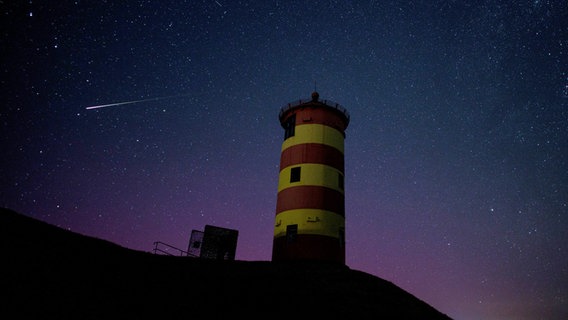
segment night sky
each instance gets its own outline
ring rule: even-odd
[[[202,230],[206,224],[239,230],[236,260],[271,260],[280,154],[284,133],[277,118],[281,106],[318,92],[322,98],[342,104],[351,114],[345,145],[346,265],[392,282],[454,319],[568,319],[568,4],[564,1],[391,1],[175,1],[1,1],[1,80],[0,139],[2,150],[0,173],[0,205],[69,230],[110,241],[134,250],[151,251],[155,240],[186,250],[192,229]],[[143,101],[88,110],[87,106]]]

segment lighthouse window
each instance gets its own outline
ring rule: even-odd
[[[295,131],[296,115],[294,114],[287,119],[284,124],[285,134],[284,140],[285,140],[295,135]]]
[[[294,182],[298,182],[300,181],[301,171],[301,167],[293,167],[295,168],[291,168],[290,175],[290,183]]]
[[[338,186],[342,191],[344,188],[344,176],[340,173],[338,173]]]
[[[345,232],[344,228],[340,228],[339,231],[339,242],[341,248],[342,246],[342,249],[345,245]]]
[[[292,225],[288,225],[286,229],[286,237],[287,243],[293,243],[296,241],[298,230],[298,225],[296,224]]]

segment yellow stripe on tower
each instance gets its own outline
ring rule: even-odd
[[[317,143],[331,146],[344,153],[344,137],[342,133],[336,129],[331,127],[319,124],[305,124],[303,125],[299,125],[295,127],[295,135],[285,140],[282,145],[282,151],[294,145],[312,143]]]
[[[293,165],[285,168],[280,171],[279,177],[278,192],[289,187],[300,186],[306,186],[306,185],[327,187],[343,193],[345,191],[341,188],[340,181],[340,176],[343,177],[343,173],[335,168],[326,165],[318,164],[306,163],[299,165]],[[295,168],[300,166],[300,181],[290,182],[291,172],[292,168]]]
[[[276,217],[276,223],[274,235],[276,237],[286,236],[286,226],[291,225],[298,224],[298,234],[309,234],[329,236],[335,238],[339,238],[339,234],[337,231],[345,227],[345,218],[333,212],[319,209],[297,209],[280,212]]]

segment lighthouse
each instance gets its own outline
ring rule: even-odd
[[[272,261],[321,261],[345,264],[345,228],[344,151],[345,130],[349,123],[349,112],[339,104],[326,100],[321,100],[317,92],[313,92],[311,98],[290,103],[281,108],[279,115],[279,121],[284,130],[284,139],[281,152],[272,257]]]

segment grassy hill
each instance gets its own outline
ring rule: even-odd
[[[310,317],[337,319],[451,319],[392,283],[366,273],[335,264],[298,262],[276,263],[269,261],[220,261],[186,257],[164,256],[125,248],[110,242],[74,233],[26,216],[8,209],[0,209],[0,245],[3,269],[0,285],[4,294],[0,317],[7,319],[108,319],[112,318],[131,319],[151,318],[162,319],[222,318],[231,317],[301,318]]]

